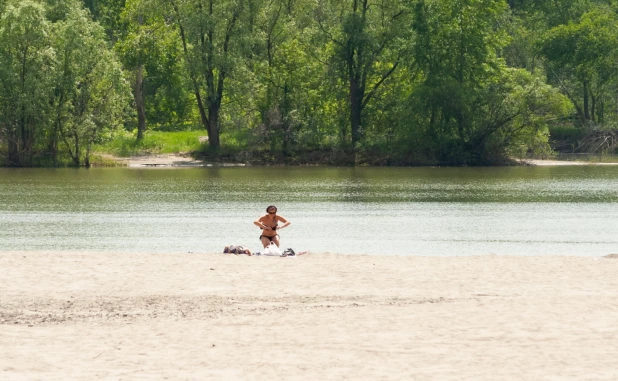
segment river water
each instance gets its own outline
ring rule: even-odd
[[[298,251],[385,255],[434,255],[438,256],[494,254],[527,255],[570,255],[593,256],[618,253],[618,166],[558,166],[549,167],[445,168],[308,168],[266,167],[151,169],[121,168],[91,169],[0,169],[0,250],[65,250],[131,252],[221,252],[225,245],[236,244],[258,251],[260,230],[252,223],[271,204],[278,205],[279,213],[293,224],[281,232],[282,248],[291,247]]]

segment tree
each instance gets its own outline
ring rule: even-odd
[[[168,26],[161,12],[156,6],[156,2],[148,0],[128,0],[121,16],[124,28],[121,36],[115,46],[131,79],[134,104],[137,116],[137,141],[142,139],[147,128],[146,103],[144,89],[144,82],[149,72],[146,67],[157,66],[157,62],[170,50],[165,49],[162,42],[167,42]]]
[[[549,30],[540,43],[541,52],[547,60],[548,74],[549,78],[560,87],[573,103],[579,120],[584,126],[590,123],[603,123],[605,114],[605,102],[614,97],[607,93],[607,84],[616,81],[618,72],[615,65],[618,58],[618,20],[613,12],[603,7],[584,13],[578,21],[558,26]]]
[[[413,27],[417,34],[417,41],[414,54],[416,66],[421,72],[421,83],[413,91],[411,105],[415,119],[424,131],[422,135],[429,138],[427,152],[436,155],[439,161],[455,164],[479,164],[502,159],[509,144],[519,132],[539,125],[531,122],[524,116],[536,114],[542,110],[542,99],[535,94],[548,91],[536,80],[526,79],[527,83],[522,83],[525,71],[509,71],[497,52],[509,41],[504,31],[496,28],[506,9],[506,2],[499,0],[443,0],[427,1],[421,0],[416,5]]]
[[[550,150],[548,143],[549,132],[548,125],[557,119],[566,117],[571,109],[569,102],[557,89],[545,83],[541,77],[534,75],[523,69],[504,68],[499,73],[496,79],[485,86],[477,96],[474,107],[476,111],[473,122],[475,130],[465,147],[471,156],[471,162],[478,164],[492,164],[496,162],[507,162],[509,154],[520,157],[528,155],[546,155]]]
[[[123,78],[121,67],[114,53],[108,48],[103,29],[99,24],[91,21],[85,11],[72,6],[65,19],[56,23],[54,44],[57,51],[56,71],[57,77],[53,100],[55,111],[54,129],[60,136],[68,151],[74,166],[80,166],[83,159],[85,165],[89,167],[90,149],[102,130],[119,126],[121,112],[126,105],[126,83]]]
[[[217,1],[213,0],[204,1],[196,0],[181,1],[177,0],[165,0],[172,10],[174,17],[179,29],[179,33],[201,121],[208,133],[210,147],[217,151],[220,146],[220,115],[224,94],[225,84],[234,68],[238,54],[235,44],[239,35],[241,19],[244,14],[244,1],[238,0]]]
[[[0,135],[7,144],[8,149],[6,162],[10,166],[32,166],[37,141],[41,135],[39,130],[47,124],[49,113],[49,103],[51,83],[53,72],[52,60],[54,55],[49,38],[51,26],[45,17],[45,9],[42,4],[32,1],[9,0],[6,5],[0,21]]]
[[[126,105],[126,86],[118,60],[108,46],[103,29],[99,24],[91,21],[86,12],[75,5],[66,8],[63,18],[54,23],[52,43],[56,52],[54,65],[56,74],[54,82],[55,85],[51,103],[54,109],[52,140],[54,159],[57,145],[56,139],[60,138],[66,147],[74,166],[79,166],[83,163],[89,167],[90,148],[102,130],[119,126],[121,112]]]
[[[8,143],[7,164],[15,166],[31,166],[35,158],[50,155],[52,162],[57,165],[59,153],[63,144],[74,166],[89,165],[90,148],[100,132],[118,125],[120,120],[120,112],[124,107],[124,82],[120,76],[121,71],[115,56],[110,52],[101,27],[92,21],[76,0],[40,2],[31,1],[8,3],[0,21],[0,118],[0,132]]]
[[[352,145],[359,143],[363,138],[364,133],[363,118],[363,111],[377,91],[394,72],[400,63],[400,57],[397,51],[397,42],[404,34],[405,9],[400,1],[394,0],[382,1],[374,4],[366,0],[320,0],[316,11],[318,23],[322,32],[333,45],[333,60],[343,81],[348,89],[349,117]]]
[[[81,0],[82,6],[76,3],[75,7],[81,9],[85,7],[90,13],[94,21],[100,23],[104,28],[108,41],[113,43],[121,36],[117,35],[123,31],[121,17],[122,11],[125,6],[126,0]]]
[[[243,103],[255,108],[259,114],[258,126],[254,130],[252,136],[256,145],[261,146],[266,145],[272,151],[280,151],[286,156],[291,155],[291,150],[302,145],[304,149],[316,146],[315,142],[320,140],[322,135],[317,127],[319,116],[315,110],[319,105],[316,92],[324,78],[324,68],[321,62],[313,58],[307,50],[317,51],[308,41],[307,36],[312,34],[313,21],[310,16],[311,2],[300,0],[268,0],[251,2],[252,8],[256,10],[247,24],[249,36],[249,49],[245,51],[246,73],[236,73],[229,93],[234,100],[243,97]]]

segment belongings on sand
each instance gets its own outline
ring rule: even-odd
[[[252,255],[251,251],[241,246],[230,245],[225,247],[223,252],[227,254],[241,254]]]
[[[267,246],[264,250],[264,254],[267,255],[281,256],[283,254],[282,253],[279,247],[273,242],[271,242],[268,247]]]
[[[257,251],[253,253],[248,249],[243,247],[244,246],[229,245],[224,248],[223,253],[228,254],[243,254],[251,256],[253,255],[258,256],[266,256],[289,257],[293,257],[301,255],[308,254],[310,251],[304,251],[297,253],[291,248],[287,248],[282,252],[274,243],[262,251],[263,252]]]
[[[279,249],[279,253],[275,253],[268,247],[261,252],[255,252],[254,255],[259,256],[269,256],[288,257],[292,257],[303,254],[307,254],[309,252],[307,251],[301,252],[297,254],[292,248],[288,248],[282,252]]]

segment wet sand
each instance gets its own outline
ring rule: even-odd
[[[548,256],[390,257],[313,254],[289,258],[190,253],[162,254],[55,252],[0,252],[0,379],[5,380],[321,380],[618,380],[618,257],[597,258]]]

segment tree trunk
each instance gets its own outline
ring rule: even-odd
[[[25,115],[25,110],[23,112],[20,124],[21,134],[21,147],[19,147],[19,165],[23,167],[28,167],[32,166],[33,151],[33,147],[34,131],[29,127],[29,123]]]
[[[193,85],[195,98],[197,103],[201,121],[202,125],[209,131],[209,122],[203,102],[201,93],[196,74],[193,70],[189,70],[191,80]],[[173,7],[177,17],[177,23],[179,27],[180,35],[185,56],[189,56],[188,44],[187,39],[183,25],[181,21],[182,19],[179,9],[175,2],[171,1]],[[209,135],[209,142],[210,140],[210,133]]]
[[[79,136],[77,132],[74,132],[73,135],[74,135],[75,143],[75,153],[72,159],[73,159],[74,166],[76,167],[76,168],[80,166],[80,148],[79,144],[80,144],[79,140]]]
[[[59,112],[58,111],[56,120],[53,127],[51,140],[49,144],[49,149],[51,153],[53,165],[54,167],[58,167],[58,143],[60,127],[60,117],[58,116]]]
[[[588,80],[584,80],[583,84],[584,88],[583,87],[584,97],[584,117],[586,121],[590,121],[589,102],[589,84]]]
[[[590,113],[591,119],[592,121],[596,122],[596,97],[595,97],[593,92],[590,93],[591,105],[591,115]]]
[[[146,129],[146,120],[145,105],[143,93],[143,65],[139,65],[136,71],[135,81],[134,86],[133,93],[135,101],[138,119],[137,139],[142,140],[144,136]]]
[[[86,150],[84,162],[84,166],[87,168],[89,168],[91,167],[90,158],[91,148],[92,142],[89,142],[87,145]]]
[[[461,109],[458,109],[456,112],[457,127],[458,131],[458,136],[461,142],[465,141],[465,139],[466,123],[465,118]]]
[[[282,152],[284,156],[289,156],[289,147],[292,134],[292,126],[290,122],[289,115],[292,108],[291,104],[292,102],[290,98],[289,91],[288,83],[286,81],[283,87],[283,99],[281,103],[281,114],[283,134],[282,148]]]
[[[49,147],[53,164],[54,167],[58,167],[58,141],[57,137],[54,132],[54,135],[51,142]]]
[[[216,103],[210,104],[208,108],[208,123],[207,125],[208,139],[210,147],[216,150],[218,150],[220,146],[219,131],[219,127],[218,125],[219,121],[219,117],[220,105],[217,101]]]
[[[19,149],[17,140],[14,134],[9,134],[8,139],[8,145],[7,166],[14,167],[19,166],[20,162],[19,157]]]
[[[353,77],[350,80],[350,91],[349,95],[350,99],[350,115],[351,125],[352,145],[355,146],[357,142],[360,142],[362,138],[362,127],[361,123],[362,105],[363,95],[359,86],[358,79]]]

